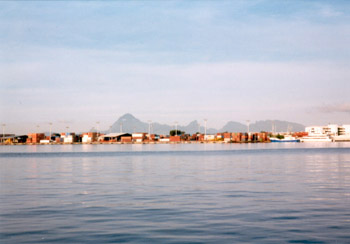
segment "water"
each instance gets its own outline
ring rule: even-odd
[[[287,144],[215,144],[143,145],[120,145],[0,146],[0,243],[215,243],[350,243],[350,143],[292,143]]]

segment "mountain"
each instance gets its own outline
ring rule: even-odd
[[[306,130],[304,125],[292,122],[276,120],[266,120],[264,121],[256,121],[256,122],[249,125],[249,131],[252,132],[258,132],[265,131],[270,132],[274,131],[277,132],[298,131],[302,131]],[[247,125],[237,122],[230,121],[221,129],[220,130],[221,132],[225,131],[232,132],[247,132]]]
[[[127,113],[119,118],[106,133],[113,132],[126,132],[130,133],[137,132],[144,132],[148,133],[149,129],[149,122],[144,122],[136,118],[132,114]],[[268,131],[272,131],[272,127],[274,126],[276,132],[297,131],[304,131],[305,127],[300,124],[286,121],[274,120],[266,120],[264,121],[257,121],[254,123],[250,124],[249,131],[252,132]],[[218,132],[247,132],[247,125],[238,122],[230,121],[224,126],[219,130],[212,128],[207,128],[207,134],[214,134]],[[204,133],[205,129],[204,126],[200,126],[197,120],[195,120],[184,126],[178,125],[177,128],[179,130],[184,131],[188,134],[193,134],[197,132]],[[176,129],[174,125],[161,124],[156,122],[151,122],[151,133],[158,134],[169,134],[170,130]]]
[[[110,130],[107,132],[126,132],[130,133],[139,132],[144,132],[148,133],[149,129],[149,126],[151,126],[150,129],[151,129],[151,133],[160,134],[169,134],[170,130],[174,129],[174,126],[172,126],[164,124],[157,123],[155,122],[150,124],[146,122],[143,122],[132,115],[128,113],[119,118],[112,126]],[[181,130],[180,125],[177,129]]]
[[[194,134],[198,132],[203,133],[205,132],[205,128],[204,126],[200,126],[199,122],[196,120],[195,120],[191,122],[186,126],[178,126],[179,130],[184,131],[188,134]],[[207,128],[207,134],[214,134],[218,132],[216,129],[212,128]]]
[[[110,132],[126,132],[130,133],[137,132],[148,132],[148,123],[143,122],[136,118],[132,115],[128,113],[119,118],[112,126],[110,130]]]
[[[130,133],[137,132],[144,132],[148,133],[149,129],[149,123],[143,122],[132,115],[128,113],[119,118],[112,126],[110,130],[104,132],[126,132]],[[151,124],[151,133],[160,134],[169,134],[170,130],[175,129],[175,125],[159,124],[161,123],[153,122]],[[179,130],[187,132],[185,133],[193,134],[200,131],[202,133],[204,133],[204,127],[202,126],[199,127],[198,122],[195,120],[185,126],[178,125],[177,128]],[[217,130],[212,128],[207,128],[207,133],[209,134],[218,132]]]
[[[258,121],[250,126],[251,130],[252,131],[256,131],[258,132],[263,131],[267,131],[284,132],[290,131],[294,132],[299,131],[303,131],[305,130],[305,126],[304,125],[292,122],[276,120],[266,120],[264,121]]]
[[[230,121],[218,131],[223,132],[246,132],[247,130],[247,126],[241,123],[232,121]]]

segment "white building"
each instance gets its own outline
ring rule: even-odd
[[[335,136],[338,135],[338,130],[339,126],[335,124],[330,124],[326,127],[326,131],[325,131],[327,135],[331,136]]]
[[[92,136],[91,138],[88,134],[84,134],[86,135],[83,135],[82,139],[82,143],[92,143],[93,139],[92,141]]]
[[[159,141],[162,142],[170,142],[170,138],[160,138]]]
[[[146,133],[132,133],[132,140],[135,142],[142,142],[144,141],[146,137]]]
[[[214,141],[215,139],[215,135],[205,135],[204,138],[205,141]]]
[[[330,124],[327,126],[314,126],[306,127],[304,131],[308,132],[309,137],[326,137],[330,138],[334,141],[349,141],[350,139],[350,125],[344,125],[340,126],[335,124]]]
[[[305,131],[308,132],[309,136],[314,136],[325,135],[332,136],[345,135],[349,135],[350,137],[350,125],[344,125],[340,126],[335,124],[330,124],[327,126],[310,126],[305,128]]]
[[[61,135],[61,138],[63,138],[63,142],[66,143],[71,143],[75,142],[75,135]]]
[[[338,130],[338,135],[343,135],[350,136],[350,125],[343,125],[339,127]]]
[[[327,133],[329,130],[330,129],[326,126],[310,126],[305,128],[305,132],[307,132],[309,136],[316,136],[323,135],[327,135]]]

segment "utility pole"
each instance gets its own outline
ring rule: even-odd
[[[3,133],[2,142],[3,144],[4,142],[5,132],[5,128],[6,124],[2,124]]]
[[[52,133],[52,122],[49,122],[50,128],[50,134],[49,141],[51,141]]]
[[[150,120],[148,120],[149,126],[149,131],[148,136],[150,142],[151,140],[151,136],[150,138],[151,134],[151,125],[152,121]]]
[[[204,138],[206,141],[206,137],[207,125],[207,119],[204,119],[205,125],[205,134]]]
[[[175,122],[175,136],[177,136],[177,126],[178,122],[176,120]]]
[[[99,135],[99,126],[100,122],[98,120],[96,123],[97,134]]]

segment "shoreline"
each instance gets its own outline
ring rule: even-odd
[[[43,145],[105,145],[112,144],[121,145],[125,144],[130,145],[135,144],[139,145],[146,144],[243,144],[254,143],[252,144],[261,143],[272,143],[268,141],[264,142],[253,142],[249,141],[245,142],[234,142],[214,141],[184,141],[182,142],[100,142],[84,143],[80,142],[68,143],[62,143],[64,142],[56,143],[57,142],[51,143],[18,143],[0,144],[0,146],[17,146],[26,145],[30,146]]]

